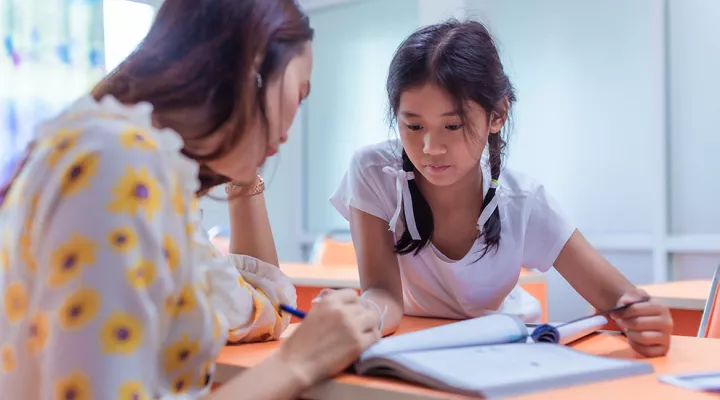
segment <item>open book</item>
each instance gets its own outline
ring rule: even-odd
[[[354,366],[359,375],[388,376],[451,392],[489,398],[519,395],[524,393],[654,372],[651,364],[639,361],[619,360],[582,353],[564,345],[598,330],[607,323],[607,319],[601,315],[565,324],[547,324],[529,328],[517,317],[504,314],[494,314],[382,339],[364,352]]]

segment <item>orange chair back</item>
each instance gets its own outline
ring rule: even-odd
[[[357,263],[356,255],[352,241],[341,241],[326,236],[322,241],[315,260],[314,259],[315,264],[330,265],[356,265]]]

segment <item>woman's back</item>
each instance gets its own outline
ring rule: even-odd
[[[99,398],[114,393],[121,398],[143,398],[147,396],[189,392],[197,395],[204,391],[212,371],[211,367],[225,335],[226,319],[211,309],[205,275],[214,257],[202,234],[194,194],[197,184],[197,166],[178,153],[183,143],[173,131],[160,132],[150,126],[150,110],[143,105],[128,109],[109,99],[100,104],[88,97],[77,103],[70,111],[42,127],[35,147],[0,212],[0,224],[3,228],[3,272],[2,360],[1,397],[26,398]],[[276,323],[272,320],[261,335],[271,336]]]

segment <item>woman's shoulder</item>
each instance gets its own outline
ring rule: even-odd
[[[120,167],[131,164],[137,167],[145,166],[150,169],[170,171],[182,176],[197,176],[197,165],[181,154],[183,143],[178,134],[168,129],[158,129],[152,126],[152,106],[145,103],[129,106],[123,105],[110,96],[97,101],[89,95],[80,99],[56,117],[40,125],[36,131],[35,146],[30,161],[34,164],[43,164],[52,169],[60,169],[75,158],[84,154],[90,154],[101,159],[112,159]]]

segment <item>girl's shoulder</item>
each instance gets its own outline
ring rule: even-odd
[[[402,143],[398,140],[388,140],[380,142],[366,145],[355,151],[351,163],[351,168],[354,167],[362,169],[372,168],[375,169],[381,169],[385,167],[396,167],[398,168],[402,166]]]
[[[529,175],[512,168],[504,168],[501,172],[499,181],[503,194],[511,198],[533,198],[543,187],[542,183],[535,178]]]

